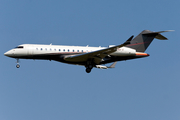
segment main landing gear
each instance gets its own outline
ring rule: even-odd
[[[89,73],[90,73],[93,67],[93,65],[92,64],[88,64],[86,67],[86,72]]]
[[[17,60],[16,64],[17,62],[16,68],[19,68],[20,67],[19,60],[18,58]]]
[[[86,72],[89,73],[91,72],[91,69],[90,68],[86,68]]]

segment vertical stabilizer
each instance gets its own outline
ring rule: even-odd
[[[137,36],[132,40],[130,44],[125,47],[128,47],[134,49],[138,52],[145,52],[145,51],[151,43],[152,42],[154,38],[162,40],[166,40],[168,39],[159,33],[166,32],[170,32],[168,31],[153,32],[148,30],[145,30],[143,31]]]

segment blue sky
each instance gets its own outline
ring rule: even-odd
[[[1,42],[0,46],[0,57],[1,61],[0,66],[0,120],[51,120],[49,119],[57,120],[108,120],[112,119],[117,120],[170,120],[180,120],[180,83],[179,70],[180,66],[179,45],[180,44],[179,37],[180,20],[179,13],[179,1],[159,0],[135,0],[124,1],[116,0],[111,1],[105,0],[65,0],[67,1],[49,0],[0,0],[0,38]],[[61,45],[104,46],[120,44],[127,40],[132,35],[138,35],[143,29],[148,29],[153,31],[170,30],[176,31],[162,34],[170,39],[167,41],[162,41],[155,39],[146,52],[151,55],[149,57],[140,59],[118,62],[115,69],[102,70],[98,69],[93,69],[91,73],[87,74],[84,67],[65,64],[53,61],[31,60],[20,60],[21,68],[15,68],[16,60],[2,55],[8,50],[13,48],[18,45],[26,43],[37,44],[56,44]]]

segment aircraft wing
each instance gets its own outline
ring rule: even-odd
[[[131,39],[132,41],[133,36],[131,36],[127,41],[120,45],[114,46],[109,48],[103,49],[96,51],[91,52],[77,55],[71,56],[65,56],[64,60],[72,62],[84,62],[89,60],[94,59],[94,62],[97,64],[99,64],[103,58],[111,53],[115,52],[116,50],[117,52],[117,49],[127,45],[130,44]]]

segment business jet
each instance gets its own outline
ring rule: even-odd
[[[19,59],[33,59],[48,60],[52,60],[69,64],[85,66],[87,74],[88,73],[90,73],[93,67],[97,68],[102,69],[114,68],[118,60],[119,61],[134,59],[141,58],[150,56],[148,55],[150,54],[144,53],[145,51],[153,40],[154,38],[162,40],[166,40],[168,39],[159,33],[168,32],[171,30],[166,31],[152,32],[154,31],[144,30],[137,36],[133,39],[134,36],[131,36],[127,41],[122,44],[118,45],[109,45],[109,47],[104,47],[74,46],[54,45],[50,44],[50,45],[28,44],[24,44],[20,45],[15,48],[10,50],[3,54],[6,56],[17,59],[17,63],[16,67],[18,68],[20,67],[19,63]],[[110,63],[112,62],[114,63],[110,66],[104,66],[104,64]]]

